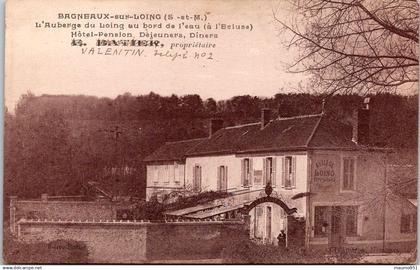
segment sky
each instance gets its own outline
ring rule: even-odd
[[[290,74],[285,71],[286,63],[291,62],[295,54],[283,47],[284,35],[280,35],[273,17],[273,10],[277,12],[277,16],[284,18],[293,15],[284,7],[284,2],[272,1],[240,1],[236,0],[190,1],[185,0],[163,1],[136,1],[126,0],[114,1],[106,0],[72,1],[10,0],[6,7],[6,52],[5,105],[12,111],[20,96],[29,91],[36,95],[47,94],[77,94],[112,97],[128,92],[134,95],[146,94],[152,91],[161,95],[170,95],[199,94],[203,99],[211,97],[218,100],[246,94],[261,96],[269,96],[295,88],[306,78],[299,74]],[[196,60],[192,59],[172,61],[164,57],[134,57],[91,55],[82,55],[80,47],[70,47],[70,31],[66,29],[55,29],[35,28],[35,22],[59,22],[57,13],[94,13],[108,12],[117,14],[138,13],[209,14],[209,23],[252,24],[253,31],[212,31],[219,34],[213,54],[214,60]],[[213,42],[210,38],[202,41]]]

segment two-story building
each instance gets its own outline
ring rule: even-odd
[[[220,191],[230,193],[227,198],[189,208],[168,212],[166,216],[187,219],[226,219],[241,216],[241,209],[249,205],[258,198],[265,196],[264,188],[269,182],[273,188],[273,196],[279,199],[285,204],[286,208],[272,202],[263,203],[250,210],[250,237],[266,243],[277,243],[276,236],[283,230],[290,235],[287,216],[292,212],[286,213],[288,209],[295,209],[293,217],[304,222],[304,238],[307,246],[327,246],[331,247],[356,245],[367,248],[379,248],[390,245],[404,247],[414,245],[416,240],[415,224],[417,205],[416,198],[389,194],[388,156],[392,149],[373,147],[369,140],[369,103],[355,112],[353,126],[344,124],[333,119],[324,113],[275,119],[271,120],[269,109],[262,109],[261,122],[224,128],[221,119],[212,119],[209,137],[195,140],[167,143],[146,159],[147,163],[147,197],[176,190],[189,189],[196,192],[211,191]],[[395,181],[406,181],[401,178]],[[181,170],[184,176],[179,176]]]

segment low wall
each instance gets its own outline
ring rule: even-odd
[[[207,259],[220,258],[220,253],[226,245],[235,241],[239,241],[248,238],[244,227],[244,223],[240,222],[215,222],[217,221],[207,222],[201,221],[199,222],[193,222],[153,223],[147,228],[147,258],[152,260],[169,259],[176,259],[180,260],[187,259]]]
[[[117,219],[117,211],[120,209],[130,208],[130,203],[119,203],[107,201],[64,201],[42,200],[18,200],[15,198],[11,198],[10,203],[10,229],[12,233],[16,233],[16,222],[22,218],[28,219],[55,220],[61,219],[66,220],[110,220]]]
[[[162,261],[170,259],[204,259],[217,258],[225,245],[237,240],[247,238],[243,223],[238,221],[231,221],[219,222],[215,221],[155,223],[134,221],[89,221],[81,222],[77,221],[29,220],[19,220],[17,230],[19,241],[34,242],[40,241],[45,242],[61,239],[68,239],[85,242],[89,251],[89,263],[145,263],[155,260]]]

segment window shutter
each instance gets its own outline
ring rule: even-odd
[[[264,187],[267,183],[267,159],[265,158],[263,158],[263,183]]]
[[[193,190],[196,191],[198,185],[197,184],[198,179],[197,166],[194,166],[193,169]]]
[[[283,157],[285,156],[281,157],[281,159],[282,167],[281,165],[282,171],[282,177],[281,182],[282,180],[281,185],[283,187],[285,187],[286,177],[286,166],[285,157]]]
[[[291,178],[292,183],[291,185],[292,187],[296,187],[296,158],[294,155],[292,158],[292,180]]]
[[[276,184],[276,157],[273,157],[272,160],[272,186],[275,186]]]
[[[222,189],[221,184],[222,180],[221,182],[221,166],[220,166],[218,167],[217,168],[217,190],[221,190]]]
[[[253,185],[254,179],[253,161],[253,159],[251,158],[249,158],[250,175],[249,184],[251,186]]]
[[[241,159],[241,185],[244,186],[245,178],[245,159]]]
[[[199,170],[198,166],[195,166],[194,169],[195,174],[194,175],[194,191],[197,191],[199,186]]]
[[[201,183],[202,177],[202,169],[200,165],[199,168],[199,191],[201,191],[201,187],[202,181]]]
[[[228,184],[228,166],[225,166],[225,178],[224,185],[224,189],[227,190]]]
[[[184,172],[185,168],[184,165],[180,165],[179,168],[179,172],[178,181],[180,182],[181,180],[185,181],[184,176]]]

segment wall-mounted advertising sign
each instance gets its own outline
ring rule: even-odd
[[[334,190],[338,188],[340,176],[340,160],[338,156],[334,155],[315,155],[312,161],[312,170],[311,174],[312,190]]]

